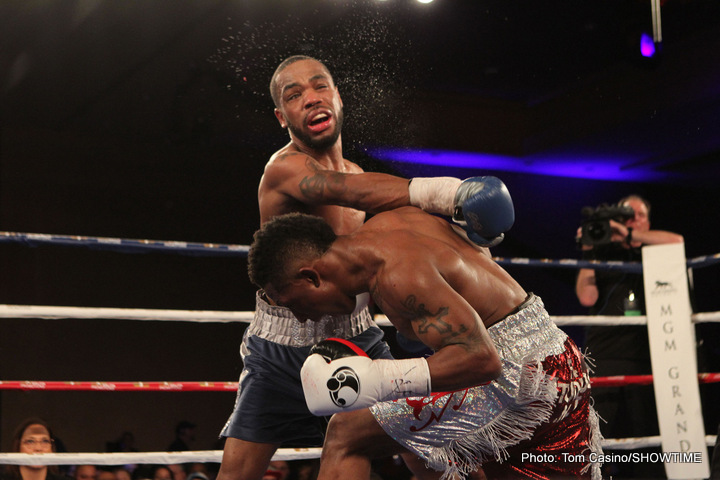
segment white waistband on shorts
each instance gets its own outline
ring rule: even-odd
[[[288,308],[270,305],[263,297],[259,290],[256,294],[256,307],[254,317],[245,335],[255,335],[266,340],[283,345],[299,347],[306,346],[311,346],[326,338],[333,337],[346,339],[358,335],[369,328],[376,325],[366,307],[350,315],[326,316],[316,322],[311,321],[299,322]]]
[[[565,348],[564,343],[567,338],[567,334],[556,326],[545,309],[541,298],[531,293],[519,311],[507,317],[488,328],[488,332],[493,341],[500,356],[504,359],[520,363],[524,363],[531,359],[541,360],[548,356],[561,353]]]

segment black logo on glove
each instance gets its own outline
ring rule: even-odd
[[[354,370],[349,367],[345,366],[336,370],[326,384],[330,394],[331,399],[334,404],[342,408],[347,408],[354,404],[359,395],[360,385],[359,379]]]

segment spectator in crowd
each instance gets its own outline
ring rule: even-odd
[[[188,421],[184,420],[177,424],[175,431],[175,438],[172,443],[168,447],[168,451],[186,451],[191,450],[190,445],[195,441],[196,429],[196,425]]]
[[[117,480],[116,473],[112,470],[102,468],[98,470],[97,476],[97,480]]]
[[[159,465],[154,467],[152,471],[152,475],[151,480],[174,480],[174,476],[172,470],[168,466],[164,465]]]
[[[13,434],[11,452],[34,454],[39,453],[52,453],[56,451],[53,433],[48,423],[40,418],[29,418],[21,423]],[[57,466],[13,465],[7,465],[2,476],[2,480],[67,480],[66,476],[60,475]]]
[[[75,469],[73,476],[75,480],[97,480],[98,471],[96,466],[92,465],[78,465]]]
[[[287,480],[290,474],[290,469],[289,465],[287,461],[279,460],[271,461],[266,472],[262,478],[262,480]]]
[[[183,464],[168,464],[168,468],[172,471],[174,480],[186,480],[188,475],[186,470],[186,466]]]
[[[295,476],[296,480],[316,480],[318,475],[320,462],[319,459],[310,459],[304,460],[293,461],[291,466]]]
[[[116,467],[111,471],[115,474],[116,480],[132,480],[132,476],[130,470],[123,466],[119,467]]]
[[[135,438],[133,432],[125,431],[120,435],[118,439],[114,441],[110,441],[106,442],[106,452],[136,452],[139,450],[135,446]]]

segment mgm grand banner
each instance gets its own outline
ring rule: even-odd
[[[698,383],[695,334],[692,322],[684,244],[644,246],[642,250],[645,294],[654,388],[663,453],[698,453],[702,461],[689,463],[668,461],[664,464],[669,479],[709,478],[709,466]],[[684,454],[674,458],[685,458]]]

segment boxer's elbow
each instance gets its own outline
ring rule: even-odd
[[[488,348],[486,351],[479,355],[478,361],[480,378],[478,384],[486,383],[497,379],[502,373],[503,368],[502,365],[502,361],[495,348]]]
[[[475,352],[467,362],[468,373],[470,373],[469,386],[473,386],[487,384],[501,376],[503,368],[502,361],[494,347],[487,347]]]
[[[489,383],[499,377],[502,373],[502,360],[493,346],[483,346],[479,348],[468,349],[467,346],[451,345],[439,350],[427,359],[430,370],[433,391],[448,391],[459,390]]]

